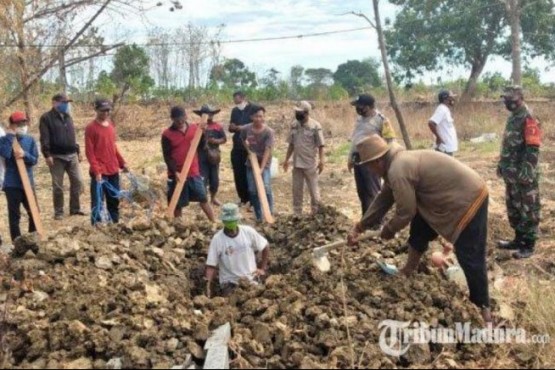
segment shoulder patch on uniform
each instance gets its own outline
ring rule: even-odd
[[[540,126],[537,120],[532,117],[527,117],[525,123],[524,133],[526,145],[533,146],[537,146],[537,147],[541,146],[541,136],[542,134]]]

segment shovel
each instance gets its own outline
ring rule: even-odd
[[[327,256],[328,252],[334,249],[338,249],[348,244],[346,240],[336,242],[320,247],[314,249],[312,253],[312,259],[314,266],[323,272],[327,272],[331,270],[331,265]],[[372,232],[369,232],[359,237],[358,242],[363,241],[374,238],[379,237],[380,233],[376,231]]]

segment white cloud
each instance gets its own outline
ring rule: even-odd
[[[182,0],[183,10],[169,12],[167,5],[149,11],[144,19],[130,14],[119,21],[120,25],[114,28],[120,33],[128,34],[133,42],[144,42],[148,29],[152,27],[176,28],[189,22],[214,27],[220,24],[226,24],[224,39],[243,39],[285,36],[350,29],[369,26],[364,20],[351,15],[340,15],[352,11],[361,11],[370,16],[372,15],[371,0],[361,0],[340,1],[334,0],[213,0]],[[351,59],[361,59],[369,57],[379,58],[380,54],[377,45],[377,37],[373,29],[358,32],[330,35],[321,37],[247,43],[225,44],[223,48],[223,56],[230,58],[239,58],[248,65],[262,70],[274,67],[286,75],[292,65],[300,64],[306,67],[323,67],[335,70],[337,65]],[[510,64],[496,58],[487,67],[486,71],[500,71],[506,75],[510,74]],[[543,72],[547,64],[543,60],[535,63],[542,71],[542,76],[545,81],[555,81],[555,69]],[[381,2],[382,18],[394,18],[397,9],[388,3]],[[453,72],[453,77],[466,77],[469,72],[457,67]],[[425,79],[429,81],[436,76],[429,75]]]

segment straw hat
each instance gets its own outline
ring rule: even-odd
[[[384,139],[378,135],[373,135],[366,138],[357,144],[356,148],[360,158],[360,161],[355,164],[360,165],[374,161],[383,157],[390,149],[390,147]]]

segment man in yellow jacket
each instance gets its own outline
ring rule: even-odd
[[[349,237],[350,244],[355,244],[360,233],[377,225],[395,204],[396,208],[393,218],[382,227],[381,238],[385,240],[393,239],[396,233],[410,225],[409,250],[408,261],[401,273],[410,277],[416,270],[422,256],[427,250],[430,242],[441,236],[453,244],[458,261],[466,276],[470,293],[470,300],[482,310],[482,316],[486,322],[491,322],[486,258],[487,242],[488,201],[489,197],[486,184],[474,170],[454,159],[437,152],[427,150],[407,151],[395,143],[389,144],[378,135],[373,135],[360,142],[356,147],[361,157],[358,166],[365,166],[384,179],[384,186],[359,223],[355,225]]]

